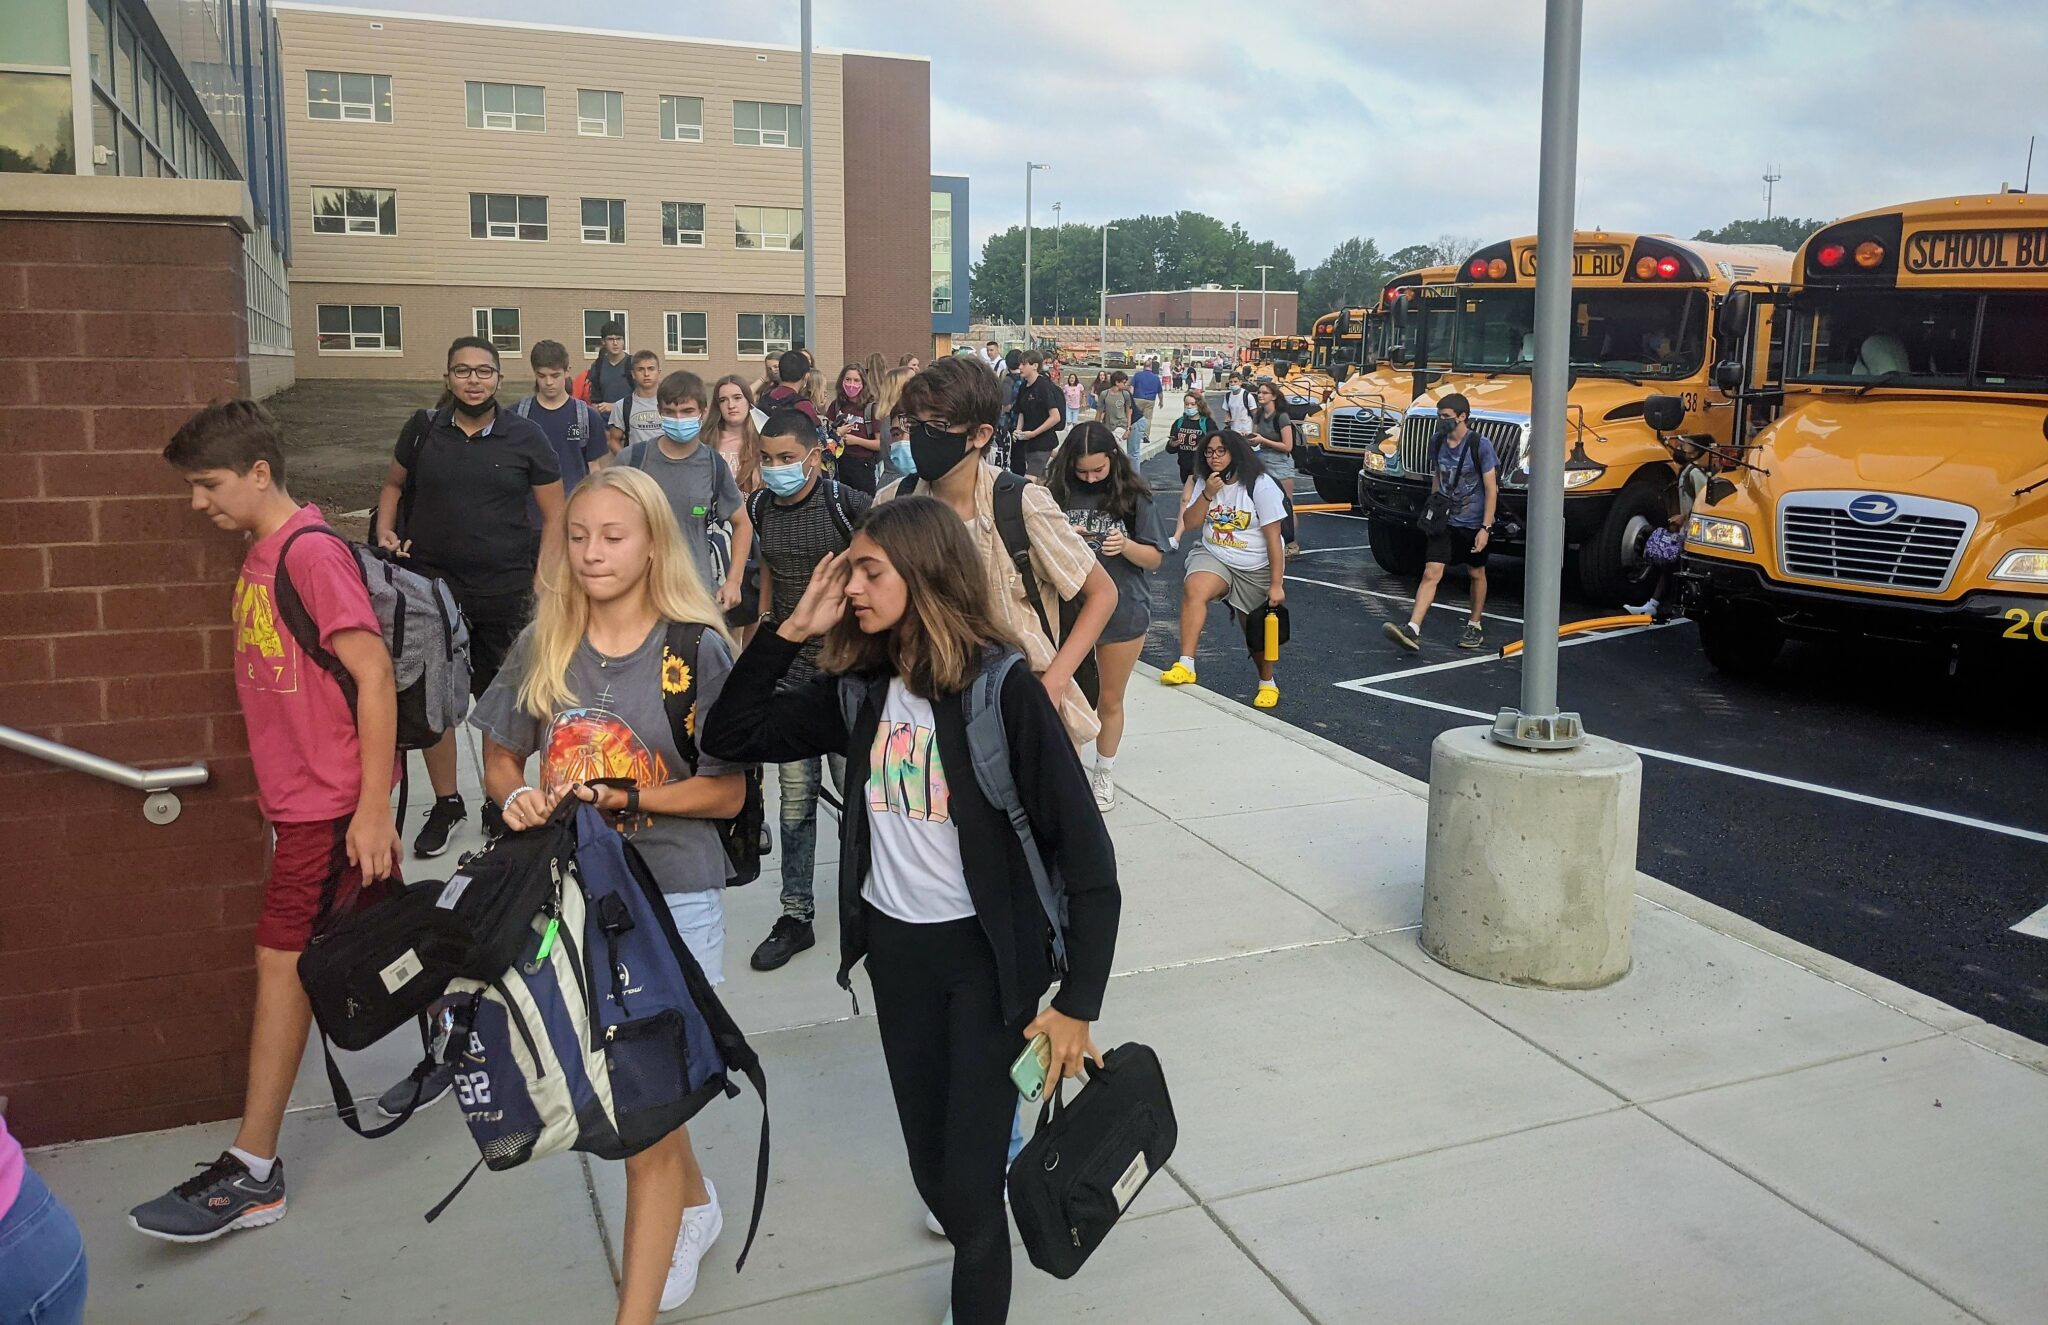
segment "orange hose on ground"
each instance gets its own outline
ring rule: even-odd
[[[1645,614],[1629,614],[1575,621],[1562,626],[1559,631],[1559,639],[1586,632],[1613,627],[1634,626],[1653,624],[1654,618]],[[1500,656],[1504,658],[1516,655],[1525,647],[1526,641],[1518,640],[1504,646]]]

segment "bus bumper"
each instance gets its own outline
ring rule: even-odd
[[[1678,572],[1688,611],[1710,611],[1716,603],[1745,605],[1767,611],[1788,635],[1809,638],[1849,635],[1922,642],[1958,642],[2002,638],[2048,644],[2048,595],[1975,590],[1954,601],[1909,599],[1781,582],[1766,575],[1760,567],[1744,563],[1732,563],[1687,552]]]
[[[1302,449],[1302,467],[1314,477],[1341,482],[1355,478],[1362,471],[1362,460],[1358,455],[1332,451],[1319,442],[1306,442]]]

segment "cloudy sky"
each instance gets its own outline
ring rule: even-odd
[[[1192,207],[1288,247],[1305,267],[1352,234],[1372,236],[1387,250],[1447,233],[1485,241],[1534,229],[1543,11],[1541,0],[1241,0],[1237,3],[1043,0],[1034,4],[814,1],[817,45],[929,55],[933,62],[933,169],[971,176],[974,243],[1022,219],[1024,159],[1051,162],[1035,183],[1036,220],[1049,225],[1055,199],[1070,222]],[[2041,134],[2035,173],[2048,191],[2048,30],[2040,0],[1586,0],[1577,211],[1581,225],[1681,233],[1763,213],[1763,171],[1775,165],[1777,213],[1828,218],[1896,201],[2018,186],[2031,133]],[[588,8],[541,0],[385,0],[380,7],[795,44],[799,36],[796,0],[615,0]],[[1037,15],[1038,31],[1025,33],[1004,12]]]

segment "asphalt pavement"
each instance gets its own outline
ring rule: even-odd
[[[1560,704],[1581,713],[1590,731],[1633,745],[1644,757],[1640,869],[1757,923],[2035,1039],[2048,1039],[2048,826],[2048,718],[2040,701],[2041,657],[2031,651],[1968,661],[1953,671],[1945,651],[1904,646],[1792,644],[1768,678],[1738,681],[1709,666],[1689,622],[1582,637],[1560,653]],[[1305,514],[1286,582],[1293,638],[1278,669],[1284,699],[1274,716],[1425,781],[1431,740],[1443,729],[1484,721],[1517,698],[1520,667],[1498,649],[1521,636],[1522,562],[1506,557],[1493,563],[1483,651],[1455,647],[1468,602],[1463,574],[1448,576],[1417,655],[1382,638],[1382,623],[1406,619],[1414,584],[1379,570],[1366,546],[1366,523],[1355,515]],[[1238,633],[1215,607],[1196,659],[1203,685],[1248,705],[1257,684]],[[1155,576],[1155,621],[1144,658],[1164,668],[1178,655],[1179,557]],[[1178,500],[1172,458],[1146,466],[1163,499]],[[1567,586],[1564,622],[1612,614],[1572,596]]]

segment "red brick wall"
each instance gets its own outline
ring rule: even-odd
[[[928,357],[932,340],[930,264],[930,64],[923,60],[847,55],[842,58],[846,240],[846,293],[843,318],[845,360],[861,360],[879,351],[891,367],[904,352]],[[824,370],[835,375],[840,365],[832,362]],[[969,242],[963,233],[954,242]]]
[[[9,1096],[8,1126],[32,1145],[224,1118],[240,1113],[252,979],[253,933],[267,851],[230,672],[229,595],[241,544],[190,511],[183,485],[157,453],[197,405],[247,392],[241,240],[227,224],[0,218],[0,722],[133,765],[207,761],[211,783],[181,791],[182,817],[160,828],[143,819],[141,793],[0,750],[0,1095]]]
[[[1229,328],[1234,314],[1244,336],[1259,335],[1260,293],[1254,288],[1238,293],[1229,289],[1111,294],[1107,301],[1107,315],[1113,322],[1122,317],[1128,326],[1201,327]],[[1266,321],[1272,335],[1298,335],[1298,294],[1270,291],[1266,294]]]

